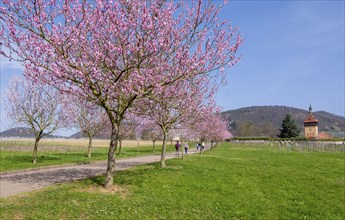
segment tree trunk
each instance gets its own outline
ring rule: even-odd
[[[122,140],[119,140],[119,155],[121,155],[122,151]]]
[[[182,160],[184,160],[184,150],[183,141],[181,141],[181,145],[179,151],[181,151],[182,155]]]
[[[161,162],[160,160],[161,166],[162,168],[166,167],[165,158],[166,147],[167,139],[166,141],[167,134],[168,133],[163,131],[163,142],[161,154]]]
[[[88,152],[88,158],[91,158],[91,151],[92,145],[93,137],[90,136],[89,139]]]
[[[38,137],[36,137],[34,147],[32,161],[32,162],[34,165],[37,161],[37,151],[40,138]]]
[[[155,144],[156,140],[153,140],[153,152],[155,152]]]
[[[108,158],[106,175],[105,184],[104,183],[105,188],[110,188],[113,184],[113,176],[115,172],[115,154],[118,142],[118,131],[119,125],[114,123],[112,126],[111,138],[109,147],[108,152]]]

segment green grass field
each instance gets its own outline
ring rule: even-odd
[[[60,139],[43,139],[38,149],[37,164],[32,164],[32,152],[34,143],[34,139],[20,139],[16,140],[6,139],[8,140],[2,139],[0,142],[0,172],[12,171],[15,170],[33,168],[55,165],[58,165],[74,163],[87,163],[93,161],[106,160],[107,156],[109,140],[94,140],[94,144],[92,150],[92,157],[88,159],[87,152],[88,140],[78,139],[72,139],[68,140]],[[161,143],[156,143],[156,149],[153,154],[152,142],[148,141],[140,141],[140,144],[138,148],[137,141],[124,141],[123,144],[121,155],[116,155],[116,158],[125,158],[148,155],[159,154],[161,153]],[[173,151],[172,147],[168,147],[168,151]]]
[[[226,143],[212,151],[187,157],[183,160],[179,159],[167,160],[167,168],[161,169],[158,164],[150,164],[119,172],[115,176],[115,187],[108,191],[99,186],[104,181],[102,177],[50,187],[44,190],[0,200],[0,219],[150,219],[333,219],[344,219],[345,213],[345,159],[343,153],[297,152],[282,152],[270,147],[243,147]]]

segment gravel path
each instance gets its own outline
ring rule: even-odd
[[[32,191],[56,184],[66,182],[88,178],[104,174],[106,170],[106,161],[80,165],[70,165],[54,167],[50,167],[32,170],[22,170],[1,174],[0,175],[0,198],[8,197],[22,193]],[[152,156],[148,156],[116,160],[116,170],[124,170],[130,167],[160,161],[160,155],[156,155]],[[166,159],[175,158],[175,154],[169,153],[171,154],[166,154]]]

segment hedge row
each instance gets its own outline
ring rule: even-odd
[[[254,140],[271,141],[345,141],[345,138],[340,138],[322,139],[308,139],[300,137],[296,138],[279,138],[261,137],[234,137],[234,138],[230,140],[239,140],[237,141],[246,140]]]

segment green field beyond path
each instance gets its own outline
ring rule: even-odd
[[[37,168],[40,167],[46,167],[54,165],[75,164],[89,163],[93,161],[98,161],[107,160],[109,140],[101,140],[97,139],[93,141],[92,157],[88,159],[87,154],[88,139],[43,139],[38,149],[37,163],[32,164],[32,152],[34,144],[34,139],[0,139],[0,173],[17,170]],[[140,141],[140,146],[138,147],[138,141],[122,141],[124,142],[120,156],[117,149],[116,159],[127,158],[149,155],[161,155],[161,142],[157,141],[155,151],[153,152],[152,141]],[[171,152],[175,151],[170,143],[167,148],[167,152]]]
[[[261,146],[245,147],[226,143],[212,151],[187,157],[183,160],[175,159],[167,161],[168,168],[161,169],[158,164],[140,166],[129,170],[118,172],[115,177],[115,187],[108,192],[98,185],[104,181],[102,177],[51,187],[45,190],[0,200],[0,219],[140,219],[342,219],[345,215],[345,162],[344,153],[306,152],[281,152],[270,147]]]

